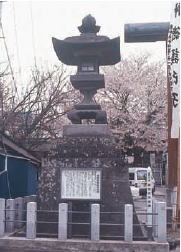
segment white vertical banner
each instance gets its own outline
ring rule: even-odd
[[[170,26],[168,35],[167,46],[167,57],[168,71],[168,75],[170,86],[172,102],[172,117],[171,134],[171,138],[178,138],[179,136],[179,128],[180,122],[179,117],[180,95],[179,91],[180,81],[180,2],[173,2],[172,4],[171,15]]]

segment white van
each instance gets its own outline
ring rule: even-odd
[[[129,169],[129,179],[130,185],[132,189],[137,188],[139,189],[139,196],[146,195],[147,191],[147,172],[148,168],[138,167],[132,167],[130,168]],[[152,192],[156,191],[155,190],[155,181],[152,172],[151,173],[151,184]]]

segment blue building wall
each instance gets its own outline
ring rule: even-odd
[[[30,195],[34,195],[36,194],[37,186],[37,168],[35,165],[24,159],[20,159],[9,157],[7,159],[7,172],[4,173],[0,175],[0,197],[3,198],[13,198]],[[4,169],[5,165],[5,157],[1,155],[0,156],[0,172]]]

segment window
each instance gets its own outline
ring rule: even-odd
[[[139,170],[141,171],[137,171],[137,179],[140,180],[147,180],[147,171],[145,170]]]
[[[134,180],[135,178],[135,174],[133,173],[129,173],[129,180]]]
[[[86,64],[81,66],[81,71],[86,72],[94,71],[94,65],[90,64]]]

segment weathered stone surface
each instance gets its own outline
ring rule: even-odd
[[[89,136],[93,136],[91,137],[97,136],[101,137],[102,136],[107,136],[107,137],[112,134],[108,125],[104,124],[100,124],[94,125],[96,124],[84,125],[80,125],[75,124],[71,125],[65,125],[63,128],[63,135],[66,136],[76,137],[85,136],[83,137]]]
[[[37,203],[35,202],[29,202],[27,205],[27,214],[26,223],[27,221],[26,226],[26,237],[29,239],[35,239],[36,237],[36,221],[37,211],[36,213],[37,209]]]
[[[82,25],[78,27],[79,31],[81,32],[81,36],[75,36],[69,37],[63,40],[59,40],[52,38],[54,49],[60,61],[68,65],[76,65],[78,70],[76,74],[71,76],[70,80],[73,86],[80,91],[80,92],[84,97],[82,101],[74,106],[74,110],[68,112],[67,116],[70,121],[74,124],[82,124],[82,120],[88,119],[95,120],[95,124],[107,124],[107,117],[106,112],[101,110],[101,106],[96,103],[94,96],[97,92],[98,89],[105,87],[104,76],[101,74],[99,74],[99,66],[104,65],[110,65],[118,63],[120,60],[120,38],[110,39],[106,36],[102,36],[95,34],[99,31],[100,27],[95,25],[96,21],[95,18],[88,14],[82,21]]]
[[[101,201],[82,201],[78,200],[68,201],[69,204],[72,210],[81,211],[90,211],[90,203],[101,203],[101,212],[122,212],[119,214],[101,214],[101,222],[107,223],[124,224],[124,204],[133,204],[128,178],[128,171],[124,163],[123,153],[117,146],[112,137],[63,137],[53,146],[43,159],[41,172],[39,180],[38,207],[40,209],[46,209],[53,210],[58,209],[58,204],[61,202],[67,202],[66,200],[61,200],[61,181],[60,179],[61,169],[65,169],[72,168],[77,169],[82,168],[101,169],[102,173],[101,192]],[[101,226],[100,234],[102,238],[107,239],[111,236],[119,236],[118,239],[123,239],[124,233],[124,225],[117,227]],[[81,233],[89,236],[90,226],[80,228],[80,226],[73,225],[72,232],[76,235]],[[90,222],[90,219],[86,216],[80,215],[78,216],[72,215],[71,218],[73,222]],[[142,236],[142,232],[139,226],[133,230],[136,236]],[[47,231],[57,233],[57,227],[51,228],[49,226]],[[55,214],[46,216],[52,221],[52,219],[56,220]],[[134,222],[138,224],[138,221],[135,215]]]
[[[128,175],[123,166],[123,162],[122,153],[118,148],[117,150],[112,138],[106,137],[91,137],[87,138],[83,137],[79,137],[73,138],[65,137],[59,140],[42,159],[42,166],[41,173],[39,177],[39,189],[38,193],[39,205],[40,207],[42,202],[44,208],[48,207],[47,209],[51,208],[53,210],[56,203],[56,208],[58,208],[57,202],[60,203],[60,170],[64,168],[100,168],[108,172],[103,172],[103,180],[110,178],[120,181],[125,181],[125,174],[127,176],[126,181],[128,181]]]
[[[25,252],[86,252],[84,251],[91,252],[148,252],[169,252],[169,248],[168,243],[162,243],[148,242],[138,241],[129,243],[121,241],[97,241],[77,240],[70,240],[60,241],[56,239],[48,239],[38,238],[35,240],[28,240],[24,238],[16,238],[10,237],[8,238],[4,238],[0,239],[0,251],[3,252],[20,252],[18,251]]]
[[[5,230],[5,199],[1,198],[0,199],[0,238],[4,236]]]

